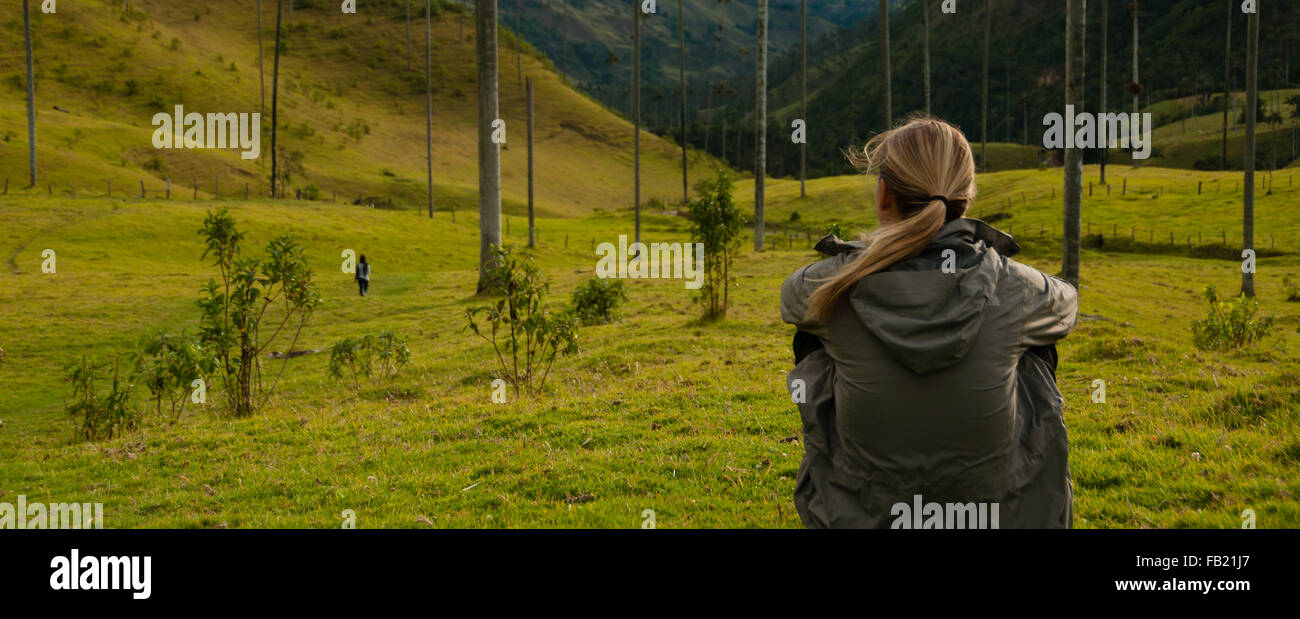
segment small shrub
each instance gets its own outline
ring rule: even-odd
[[[376,376],[387,378],[395,376],[410,362],[410,352],[405,341],[397,336],[391,331],[383,331],[375,335],[366,335],[360,338],[341,340],[331,347],[329,364],[327,369],[330,377],[341,381],[349,378],[359,387],[361,377],[370,378]]]
[[[242,257],[240,247],[243,236],[226,208],[207,214],[200,232],[206,239],[205,260],[210,257],[222,280],[210,279],[197,303],[201,311],[200,342],[217,358],[230,411],[237,416],[249,415],[256,409],[255,400],[264,392],[268,398],[277,381],[265,386],[262,380],[260,357],[281,334],[292,334],[290,349],[321,300],[314,286],[313,273],[308,266],[301,247],[291,237],[281,236],[267,243],[265,258]],[[263,336],[260,327],[267,317],[273,327],[269,335]]]
[[[489,280],[493,282],[491,289],[502,297],[492,304],[467,309],[468,331],[491,343],[503,373],[513,386],[517,398],[524,389],[532,391],[543,386],[556,357],[577,353],[577,320],[568,312],[557,314],[546,311],[543,302],[550,285],[541,278],[540,271],[526,253],[521,254],[508,246],[494,249]]]
[[[96,362],[84,357],[66,367],[67,381],[73,385],[72,402],[66,405],[66,409],[75,426],[75,433],[78,438],[95,441],[114,437],[137,428],[141,416],[140,411],[132,402],[133,384],[122,376],[119,359],[112,362]],[[106,380],[112,380],[106,392],[101,392],[100,383]]]
[[[155,404],[155,412],[161,417],[163,402],[168,404],[170,422],[175,423],[182,415],[196,381],[204,381],[206,390],[206,377],[217,370],[216,359],[205,349],[198,340],[185,334],[169,334],[160,332],[144,341],[141,351],[136,355],[136,376],[148,390]]]
[[[735,255],[739,253],[740,237],[743,221],[741,212],[732,199],[732,179],[726,171],[720,170],[714,179],[704,181],[697,186],[697,198],[691,202],[690,209],[692,223],[691,242],[703,244],[705,257],[704,264],[696,267],[704,269],[704,282],[696,300],[705,306],[705,317],[710,318],[724,317],[729,306],[729,289],[734,279],[730,271]]]
[[[575,317],[584,325],[593,325],[606,324],[617,320],[619,306],[628,300],[629,296],[624,281],[616,279],[604,279],[597,277],[580,284],[574,291],[572,297],[572,309]]]
[[[1193,321],[1192,328],[1194,345],[1201,350],[1234,349],[1249,345],[1266,336],[1274,321],[1274,317],[1257,317],[1259,306],[1258,299],[1247,297],[1244,294],[1230,301],[1221,301],[1217,289],[1212,285],[1206,285],[1202,296],[1210,303],[1210,315],[1204,321]]]
[[[823,235],[832,235],[843,240],[848,234],[848,229],[846,225],[836,222],[834,222],[826,225]]]

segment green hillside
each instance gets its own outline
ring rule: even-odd
[[[240,159],[236,151],[154,149],[152,115],[179,105],[202,114],[260,111],[255,1],[241,0],[199,10],[163,0],[141,0],[125,15],[113,3],[62,3],[55,15],[33,14],[37,90],[39,188],[44,191],[106,194],[109,181],[118,195],[139,195],[142,180],[149,195],[161,195],[170,176],[174,195],[208,195],[219,188],[225,198],[269,192],[271,70],[274,45],[274,6],[263,2],[267,111],[263,120],[263,156],[254,163]],[[425,202],[425,97],[422,22],[415,23],[414,60],[408,69],[403,4],[394,1],[362,3],[357,15],[339,14],[330,3],[300,3],[284,29],[280,95],[280,160],[293,171],[290,190],[316,188],[323,199],[388,204],[421,209]],[[523,70],[535,79],[538,212],[569,215],[632,207],[632,125],[564,84],[547,61],[529,53]],[[460,5],[440,4],[433,34],[435,200],[439,209],[476,210],[475,64],[473,28],[463,29],[457,18]],[[0,26],[0,123],[0,179],[9,179],[11,192],[27,181],[21,2],[2,0],[0,7],[8,17]],[[527,196],[524,96],[505,68],[515,39],[502,29],[501,111],[507,124],[507,142],[501,153],[505,212],[524,212]],[[642,198],[681,199],[680,150],[647,133],[642,138]],[[691,173],[698,178],[713,166],[696,154]]]
[[[1141,107],[1157,112],[1161,102],[1185,100],[1190,110],[1192,97],[1210,98],[1224,91],[1225,38],[1228,24],[1232,29],[1230,90],[1240,97],[1245,88],[1246,17],[1238,11],[1229,16],[1229,3],[1207,3],[1200,0],[1144,0],[1136,4],[1110,1],[1105,46],[1101,36],[1101,2],[1086,3],[1085,108],[1099,109],[1101,50],[1107,53],[1107,108],[1116,111],[1132,107],[1132,23],[1128,7],[1137,5],[1140,34],[1139,70]],[[1041,144],[1043,115],[1063,112],[1065,14],[1059,4],[1032,0],[994,0],[990,5],[988,141],[1016,143]],[[808,169],[812,176],[848,173],[841,150],[883,130],[879,37],[874,16],[848,29],[810,43],[808,65]],[[944,14],[931,2],[932,113],[961,127],[972,141],[981,140],[985,2],[959,2],[956,14]],[[891,11],[892,112],[896,119],[924,110],[923,53],[924,29],[920,2],[906,2]],[[1289,59],[1300,31],[1300,4],[1271,2],[1263,7],[1260,37],[1259,83],[1261,91],[1293,88],[1300,81]],[[789,140],[789,121],[795,117],[800,93],[800,57],[792,52],[774,58],[770,69],[769,166],[797,174],[799,153]],[[1197,160],[1220,151],[1166,140],[1167,134],[1158,132],[1155,147],[1165,152],[1163,160],[1152,159],[1151,165],[1192,168]],[[752,116],[754,93],[750,76],[724,104],[743,119]],[[1279,167],[1292,161],[1289,136],[1279,136]],[[727,157],[735,165],[751,165],[750,150]],[[702,129],[690,142],[700,148],[704,142]],[[1241,168],[1240,158],[1230,154],[1229,167]],[[1283,110],[1284,121],[1289,128],[1293,119]],[[1096,154],[1088,154],[1087,163],[1097,163]],[[1271,157],[1259,165],[1272,167]],[[752,68],[737,71],[743,78]]]

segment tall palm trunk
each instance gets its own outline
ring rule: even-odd
[[[431,8],[432,0],[426,0],[425,4],[426,32],[426,115],[427,179],[428,216],[432,219],[434,211],[434,199],[432,149],[432,109],[433,105],[432,92],[431,29]],[[409,17],[409,1],[408,3],[408,19]]]
[[[800,116],[805,124],[805,139],[800,145],[800,179],[801,199],[806,197],[807,128],[807,110],[806,103],[807,81],[807,43],[806,20],[806,0],[801,0],[800,5],[801,58],[801,89]]]
[[[682,0],[678,0],[679,34],[679,80],[681,136],[682,162],[682,175],[683,205],[689,200],[688,180],[687,151],[686,102],[685,69],[684,21]]]
[[[1132,20],[1133,36],[1132,59],[1132,81],[1134,85],[1133,100],[1133,113],[1140,113],[1140,105],[1141,83],[1139,79],[1139,52],[1140,48],[1139,29],[1138,10],[1139,2],[1135,0],[1130,5]]]
[[[520,91],[522,92],[524,88],[523,76],[522,75],[521,48],[523,39],[520,30],[521,9],[519,0],[515,0],[515,27],[514,32],[515,46],[517,65],[517,71]]]
[[[272,163],[271,172],[271,195],[273,199],[278,197],[278,154],[277,149],[278,127],[278,80],[281,46],[281,20],[283,0],[277,0],[276,37],[273,65],[272,117],[271,130],[271,159]]]
[[[985,21],[983,55],[982,82],[981,142],[980,167],[982,173],[987,171],[988,112],[989,96],[989,53],[991,29],[991,0],[985,0]]]
[[[500,146],[492,141],[493,122],[499,118],[498,83],[498,63],[497,0],[477,0],[475,5],[478,99],[479,206],[480,230],[480,267],[478,291],[482,292],[492,284],[493,249],[501,246]]]
[[[892,97],[891,86],[892,82],[890,56],[889,27],[889,7],[888,0],[878,0],[878,23],[880,55],[880,71],[882,94],[882,100],[883,130],[888,130],[892,125],[892,111],[891,107]]]
[[[1078,287],[1081,238],[1082,164],[1083,151],[1076,147],[1066,149],[1065,154],[1063,198],[1064,206],[1062,278]],[[1084,77],[1083,70],[1086,0],[1067,0],[1066,43],[1066,105],[1079,109],[1082,104],[1084,89]]]
[[[408,60],[408,71],[412,65],[412,48],[411,25],[411,21],[410,0],[406,0],[406,41]],[[426,0],[426,14],[428,14],[429,1]]]
[[[768,0],[758,0],[758,51],[756,61],[756,95],[757,107],[755,117],[755,126],[757,139],[754,176],[755,180],[754,251],[763,251],[765,230],[764,210],[766,165],[767,84],[768,7]]]
[[[262,16],[262,11],[261,0],[257,0],[257,4],[258,50],[259,76],[260,101],[260,111],[263,117],[265,117],[265,95],[263,49]]]
[[[1243,189],[1243,249],[1254,249],[1254,202],[1255,192],[1254,183],[1257,145],[1256,140],[1258,96],[1258,71],[1259,19],[1258,8],[1248,15],[1248,52],[1246,72],[1246,135]],[[1253,268],[1248,272],[1243,268],[1241,293],[1250,297],[1255,297]]]
[[[1099,95],[1100,103],[1099,112],[1108,113],[1107,83],[1108,75],[1108,5],[1110,0],[1101,0],[1101,64],[1100,91]],[[1108,148],[1109,136],[1100,146],[1100,183],[1106,185],[1106,166],[1108,158]]]
[[[531,76],[526,81],[527,174],[528,198],[528,247],[535,247],[536,241],[535,216],[535,126],[534,103],[534,81]]]
[[[923,46],[923,71],[925,114],[931,115],[931,72],[930,49],[930,21],[928,9],[929,0],[922,0],[924,29]]]
[[[635,228],[635,241],[639,243],[641,238],[640,197],[640,134],[641,130],[640,71],[640,60],[641,10],[640,3],[633,2],[634,13],[633,44],[633,69],[632,102],[634,121],[634,206]]]
[[[564,9],[564,17],[562,21],[561,41],[562,45],[562,58],[560,68],[560,77],[567,80],[567,27],[570,17],[570,6],[568,2],[565,2]]]
[[[29,138],[29,181],[31,187],[35,187],[37,180],[36,153],[36,121],[34,95],[35,90],[34,83],[34,67],[33,58],[29,0],[23,0],[26,65],[26,82],[27,114]]]
[[[1229,112],[1231,97],[1230,69],[1231,65],[1231,42],[1232,22],[1237,0],[1228,0],[1228,17],[1226,23],[1225,65],[1223,122],[1222,131],[1222,142],[1221,169],[1228,170],[1228,165],[1227,153]]]

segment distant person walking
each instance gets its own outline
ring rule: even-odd
[[[360,296],[364,297],[367,295],[371,272],[370,266],[367,261],[365,255],[361,255],[355,269],[355,278],[358,283]]]

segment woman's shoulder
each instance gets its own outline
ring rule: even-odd
[[[810,300],[814,292],[822,285],[834,277],[852,258],[856,250],[861,249],[857,244],[844,243],[847,250],[831,254],[818,261],[800,268],[787,277],[781,288],[781,303],[783,320],[789,323],[799,325],[803,324]]]

